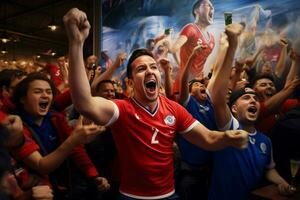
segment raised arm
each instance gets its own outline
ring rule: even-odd
[[[181,88],[179,96],[179,102],[182,104],[184,104],[187,100],[189,96],[189,88],[188,83],[190,76],[190,71],[192,64],[192,62],[197,55],[201,53],[201,49],[206,47],[200,46],[196,46],[193,51],[192,53],[189,57],[186,65],[183,71],[181,79]]]
[[[160,65],[163,69],[165,73],[165,81],[164,85],[167,98],[172,99],[173,92],[172,87],[172,68],[171,64],[169,60],[165,58],[163,58],[159,60]]]
[[[180,59],[178,55],[180,48],[187,42],[188,38],[186,36],[182,35],[180,35],[177,39],[172,45],[169,49],[169,52],[173,54],[174,58],[179,66],[180,63]]]
[[[90,26],[85,13],[81,11],[76,8],[72,8],[64,17],[63,20],[65,25],[65,29],[68,37],[69,43],[69,81],[73,103],[77,110],[84,115],[95,122],[101,125],[106,125],[112,117],[114,112],[114,106],[112,102],[103,98],[99,97],[92,97],[91,91],[84,67],[83,50],[84,41],[88,37]]]
[[[286,60],[287,58],[287,47],[288,45],[286,40],[282,39],[281,38],[280,42],[282,49],[281,47],[281,51],[280,54],[279,59],[275,67],[275,72],[276,76],[282,78],[283,73],[284,73]]]
[[[299,76],[300,62],[300,56],[296,54],[298,53],[293,50],[291,52],[290,58],[291,56],[292,64],[286,79],[285,86],[286,86],[292,82],[293,80]]]
[[[91,85],[92,90],[93,92],[95,91],[97,86],[99,83],[100,82],[104,80],[110,80],[115,71],[124,63],[127,57],[127,53],[123,52],[122,52],[118,54],[115,61],[112,66],[107,69],[106,71],[101,74],[98,75],[93,81]]]
[[[227,106],[227,102],[226,98],[228,91],[229,82],[232,64],[233,64],[234,57],[238,42],[238,35],[241,33],[242,27],[240,24],[231,24],[226,27],[226,32],[228,44],[229,45],[223,65],[222,64],[220,68],[218,65],[219,70],[214,71],[210,82],[212,82],[210,88],[211,93],[211,97],[215,111],[216,121],[218,127],[223,128],[230,121],[231,117],[231,113],[229,107]]]

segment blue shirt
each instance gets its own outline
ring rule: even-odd
[[[49,153],[50,153],[56,149],[59,145],[58,137],[52,124],[51,123],[51,114],[53,114],[49,111],[46,116],[44,116],[43,120],[41,125],[39,127],[35,122],[35,118],[22,109],[19,109],[18,112],[24,122],[32,129],[33,129],[36,134],[39,138],[45,148],[48,154]]]
[[[262,181],[265,174],[266,170],[274,167],[272,156],[272,145],[270,140],[267,136],[260,132],[256,132],[249,135],[249,140],[247,149],[241,150],[233,147],[227,148],[223,150],[215,152],[213,156],[213,169],[212,173],[211,186],[209,194],[209,200],[239,200],[246,199],[252,190]]]
[[[214,111],[210,97],[209,98],[209,94],[208,97],[204,104],[200,104],[193,96],[189,96],[189,98],[185,106],[185,107],[190,114],[202,124],[209,129],[213,130],[217,130],[217,127],[215,123],[214,112]],[[177,141],[181,155],[183,161],[189,164],[200,166],[207,163],[210,160],[211,156],[211,152],[205,150],[189,142],[180,135],[178,137],[178,141]]]

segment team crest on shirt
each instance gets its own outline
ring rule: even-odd
[[[175,117],[172,115],[168,115],[164,120],[165,124],[169,125],[170,126],[174,124],[175,122]]]
[[[203,44],[203,41],[199,38],[197,42],[197,44],[198,46]]]
[[[260,145],[260,149],[263,154],[266,154],[267,150],[267,147],[265,143],[261,143]]]

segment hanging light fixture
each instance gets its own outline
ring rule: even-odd
[[[55,24],[54,16],[52,16],[52,18],[51,22],[48,26],[48,28],[52,31],[56,31],[57,30],[59,26]]]
[[[1,54],[7,54],[8,52],[6,46],[7,45],[2,45],[1,52],[0,50]]]
[[[49,29],[54,32],[55,31],[60,27],[55,23],[54,7],[54,1],[52,1],[52,14],[51,21],[48,26]]]
[[[9,38],[6,30],[4,30],[0,36],[0,38],[1,42],[6,43],[10,41],[10,38]],[[7,14],[7,8],[5,3],[4,8],[4,21],[3,21],[5,29],[7,26],[7,18],[6,20]]]
[[[2,43],[6,43],[10,41],[10,37],[9,39],[7,32],[5,31],[1,34],[0,39]]]

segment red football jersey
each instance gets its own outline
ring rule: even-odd
[[[120,160],[121,178],[120,192],[125,195],[135,198],[142,199],[164,198],[169,196],[174,193],[173,144],[176,132],[183,133],[187,132],[197,125],[197,121],[181,106],[175,102],[170,100],[162,96],[159,99],[157,107],[154,113],[151,113],[134,99],[114,100],[115,106],[115,114],[112,120],[112,133],[117,147]]]
[[[198,74],[202,71],[207,58],[209,56],[213,49],[215,45],[215,43],[213,35],[208,32],[207,36],[202,35],[207,33],[203,33],[197,25],[193,23],[190,23],[185,26],[181,31],[180,35],[186,36],[187,40],[184,45],[180,48],[180,69],[184,69],[185,66],[190,55],[191,55],[194,48],[199,45],[206,45],[207,47],[203,49],[202,50],[194,61],[193,60],[192,73],[193,73],[197,75]]]
[[[204,37],[202,32],[197,25],[193,23],[189,23],[181,30],[180,35],[186,36],[187,40],[184,45],[180,48],[180,68],[178,73],[177,74],[175,82],[173,88],[174,93],[179,92],[180,88],[180,79],[183,69],[184,69],[189,57],[192,53],[194,48],[199,45],[206,45],[206,48],[202,50],[194,60],[193,60],[191,69],[191,73],[195,75],[196,76],[200,74],[203,70],[204,65],[208,57],[212,51],[215,45],[215,43],[213,35],[208,32],[207,33],[206,37]]]

